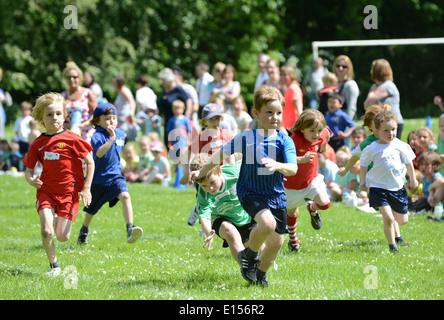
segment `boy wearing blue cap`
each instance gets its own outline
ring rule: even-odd
[[[112,208],[120,199],[123,206],[123,214],[126,221],[127,231],[127,243],[133,243],[139,239],[143,233],[142,228],[133,225],[133,212],[131,200],[125,180],[121,173],[120,152],[125,143],[126,133],[117,127],[117,111],[114,105],[110,103],[101,103],[95,108],[91,124],[96,130],[91,140],[91,145],[93,149],[93,157],[96,168],[91,187],[92,200],[91,204],[83,209],[86,213],[84,222],[79,234],[77,244],[86,244],[88,239],[89,230],[89,226],[94,216],[107,201]]]

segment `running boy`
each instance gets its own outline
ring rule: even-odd
[[[37,210],[40,218],[42,243],[50,264],[50,269],[46,274],[52,276],[57,276],[62,272],[56,256],[54,238],[54,230],[58,241],[63,242],[69,240],[72,224],[78,212],[79,204],[79,195],[87,208],[91,202],[91,194],[90,189],[94,171],[94,162],[90,153],[92,147],[76,134],[62,127],[67,114],[65,98],[57,93],[47,93],[38,98],[32,112],[34,119],[40,123],[45,132],[38,137],[31,145],[28,153],[23,161],[26,166],[25,176],[28,183],[37,189]],[[43,168],[41,175],[33,176],[34,169],[37,162],[41,164]],[[81,158],[86,163],[86,179],[84,176]]]
[[[402,225],[408,223],[408,197],[404,186],[406,169],[409,176],[409,186],[412,191],[416,189],[418,185],[412,160],[416,157],[409,145],[396,138],[397,128],[397,122],[396,115],[389,111],[382,111],[375,116],[374,121],[374,130],[379,139],[367,147],[363,150],[360,159],[361,163],[360,172],[361,179],[360,186],[361,190],[365,190],[369,187],[369,194],[370,206],[380,211],[383,217],[384,225],[384,232],[388,242],[390,251],[395,252],[399,252],[395,240],[395,223]],[[374,165],[369,172],[367,168],[372,161]]]
[[[255,91],[253,103],[253,112],[258,122],[258,129],[242,131],[220,149],[211,156],[209,160],[202,169],[191,173],[192,179],[200,179],[210,170],[232,154],[239,152],[243,154],[237,189],[238,198],[246,212],[256,221],[257,225],[251,232],[249,246],[238,254],[241,262],[241,274],[249,283],[258,283],[266,286],[266,273],[281,249],[286,231],[286,211],[287,203],[284,186],[284,176],[291,176],[297,173],[296,153],[294,144],[290,137],[277,129],[281,125],[283,109],[285,101],[281,93],[277,88],[263,85]],[[267,244],[259,259],[258,252],[266,241]]]
[[[318,152],[323,152],[329,139],[331,132],[328,128],[324,117],[322,113],[315,109],[308,109],[302,112],[292,129],[292,133],[291,137],[295,145],[298,164],[298,170],[295,176],[287,177],[284,184],[288,203],[287,214],[287,224],[289,232],[289,237],[288,248],[292,251],[298,252],[299,248],[299,241],[296,236],[297,220],[299,213],[299,206],[305,205],[305,198],[311,199],[306,204],[307,209],[310,214],[312,227],[319,230],[323,224],[318,210],[327,210],[330,206],[330,199],[324,181],[324,177],[318,173]]]
[[[77,244],[86,244],[88,240],[89,228],[91,222],[95,215],[107,201],[112,208],[120,200],[123,206],[123,214],[126,222],[127,234],[127,243],[133,243],[140,238],[143,232],[141,227],[134,226],[133,221],[133,209],[125,178],[122,175],[122,170],[120,160],[120,152],[125,142],[126,133],[117,127],[117,111],[114,105],[110,103],[101,103],[95,108],[91,124],[96,130],[91,139],[91,143],[93,150],[93,157],[96,169],[91,186],[92,200],[91,204],[83,209],[86,212],[84,221],[80,231]]]
[[[234,258],[239,264],[238,255],[244,248],[244,244],[248,243],[250,232],[255,225],[251,218],[241,205],[236,192],[236,185],[239,175],[240,163],[233,165],[216,166],[209,171],[203,178],[195,180],[199,185],[197,200],[199,217],[202,225],[202,229],[207,236],[204,247],[207,246],[209,251],[215,233],[224,240],[223,247],[229,247]],[[189,168],[193,171],[200,170],[208,160],[209,156],[205,153],[201,153],[193,158]]]

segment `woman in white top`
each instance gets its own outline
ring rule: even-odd
[[[133,95],[129,88],[125,87],[125,78],[122,76],[117,76],[112,79],[113,88],[119,93],[114,102],[114,105],[118,112],[118,127],[120,128],[126,123],[132,124],[135,120],[136,103]]]

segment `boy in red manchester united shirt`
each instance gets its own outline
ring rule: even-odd
[[[322,225],[321,217],[318,210],[324,210],[328,209],[330,205],[330,201],[323,178],[318,172],[318,152],[322,152],[326,147],[329,139],[332,134],[331,130],[327,127],[325,119],[322,113],[314,109],[307,109],[301,113],[292,130],[293,134],[291,136],[296,148],[297,161],[299,169],[296,175],[287,177],[284,183],[288,203],[287,212],[287,225],[289,232],[289,239],[288,248],[292,251],[299,251],[299,241],[296,236],[297,220],[299,212],[298,207],[305,204],[310,214],[312,227],[319,230]],[[305,203],[306,198],[311,200]]]
[[[28,153],[23,161],[26,167],[25,177],[28,183],[37,189],[37,210],[40,218],[42,242],[51,267],[47,275],[56,276],[60,274],[61,270],[56,257],[54,239],[54,231],[59,241],[63,242],[69,239],[72,223],[75,219],[79,208],[79,195],[86,207],[90,204],[91,200],[90,188],[94,172],[94,162],[90,153],[93,148],[78,135],[62,127],[66,116],[66,105],[63,96],[57,93],[48,93],[43,95],[37,100],[31,115],[41,124],[45,132],[36,139],[31,145]],[[38,161],[44,167],[41,175],[33,177],[33,169]],[[85,179],[81,159],[86,163],[87,171]]]

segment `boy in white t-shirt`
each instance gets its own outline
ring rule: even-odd
[[[396,138],[397,126],[396,115],[389,111],[382,111],[375,116],[374,121],[374,129],[379,139],[371,144],[362,151],[360,162],[360,175],[361,181],[359,186],[361,190],[365,190],[369,187],[369,194],[370,206],[380,210],[383,217],[384,223],[384,232],[389,244],[390,251],[395,252],[399,252],[395,240],[395,224],[403,225],[408,222],[408,198],[404,185],[406,181],[405,177],[406,169],[409,176],[409,189],[415,190],[418,185],[413,164],[414,153],[409,145]],[[367,167],[373,162],[373,167],[369,172]]]

